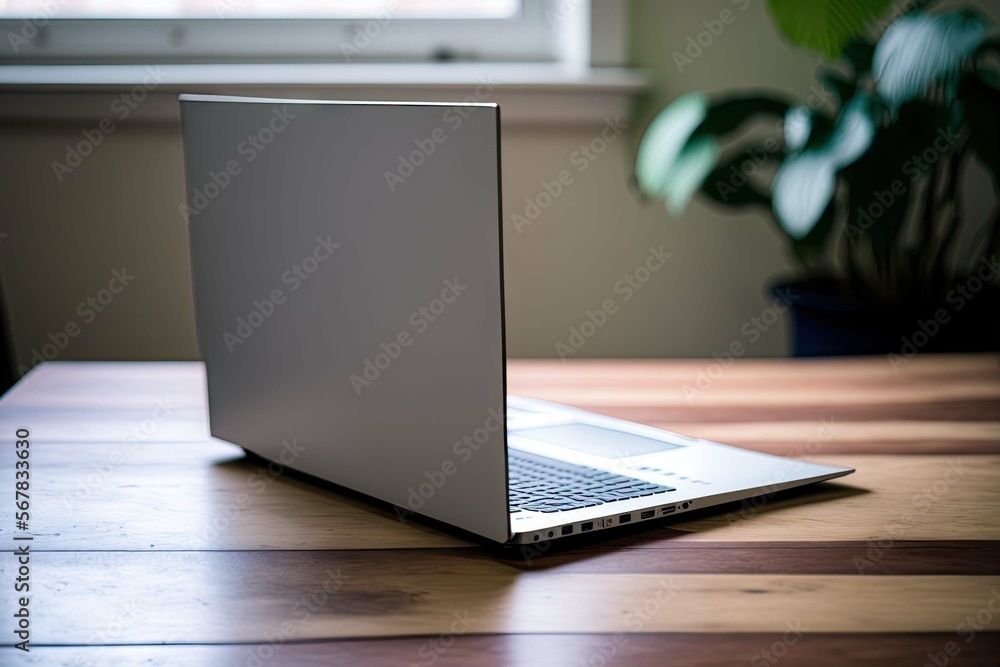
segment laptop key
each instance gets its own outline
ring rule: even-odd
[[[610,472],[549,459],[544,457],[510,451],[509,456],[509,475],[511,480],[509,492],[509,503],[513,511],[523,510],[549,513],[591,507],[606,503],[669,492],[676,489]]]

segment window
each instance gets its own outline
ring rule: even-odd
[[[586,0],[0,0],[0,34],[8,36],[0,44],[0,58],[7,62],[113,63],[118,62],[301,61],[330,62],[468,61],[549,62],[559,59],[559,27],[578,11],[585,11]]]
[[[342,18],[361,19],[378,17],[382,12],[394,13],[400,18],[478,18],[510,18],[517,13],[520,3],[516,0],[401,0],[393,4],[382,0],[341,0],[334,2],[319,0],[55,0],[60,18],[116,19],[243,18]],[[0,15],[9,18],[31,17],[45,8],[48,3],[36,0],[0,0]]]

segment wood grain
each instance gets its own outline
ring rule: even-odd
[[[943,658],[946,646],[959,652],[948,658],[948,667],[995,667],[1000,649],[1000,633],[978,633],[969,643],[952,633],[808,633],[800,637],[778,633],[713,634],[709,639],[701,633],[591,634],[464,635],[455,637],[417,637],[239,645],[212,645],[57,647],[35,648],[30,655],[17,655],[11,648],[0,648],[0,660],[5,664],[78,667],[82,664],[98,664],[110,667],[172,667],[183,664],[188,667],[279,665],[286,667],[354,667],[358,665],[404,665],[448,667],[482,664],[516,667],[585,667],[603,665],[629,665],[633,667],[662,667],[666,664],[682,664],[686,667],[714,667],[725,665],[771,665],[817,667],[919,667],[928,662],[928,654]]]
[[[33,525],[39,540],[36,550],[107,550],[358,549],[457,546],[466,542],[412,520],[402,525],[393,514],[288,473],[272,474],[228,443],[168,444],[115,445],[39,443],[33,451],[38,508]],[[857,473],[843,480],[675,517],[663,539],[713,542],[919,540],[1000,540],[996,509],[1000,504],[1000,456],[834,456],[814,456],[814,462],[857,466]],[[11,448],[0,449],[0,466],[7,470],[14,464]],[[7,504],[0,512],[0,521],[9,524],[13,507]],[[74,528],[66,530],[67,518]]]
[[[470,619],[464,631],[482,633],[705,632],[779,632],[798,620],[815,632],[947,632],[1000,596],[1000,576],[897,576],[669,574],[524,571],[493,560],[467,557],[419,559],[405,565],[394,560],[362,559],[351,566],[329,552],[275,552],[39,553],[34,558],[35,573],[43,588],[37,595],[59,603],[38,605],[34,621],[39,644],[86,644],[106,627],[120,627],[117,643],[256,643],[286,621],[295,624],[296,639],[446,634],[457,616]],[[983,622],[984,630],[1000,630],[1000,612]],[[121,622],[126,614],[135,621]]]
[[[740,360],[719,372],[714,361],[511,361],[509,391],[555,400],[746,448],[858,468],[849,478],[777,495],[766,502],[733,504],[607,535],[521,549],[483,548],[419,522],[406,523],[348,493],[311,483],[292,473],[268,475],[233,446],[208,439],[203,367],[188,363],[56,363],[39,366],[0,401],[0,471],[7,476],[13,461],[9,443],[15,428],[28,425],[33,431],[33,653],[0,648],[0,662],[7,664],[249,664],[269,649],[275,652],[262,664],[449,664],[658,665],[682,655],[684,664],[922,665],[955,641],[948,665],[996,665],[1000,639],[1000,356],[917,357],[894,369],[886,358],[829,360]],[[782,642],[789,623],[808,628],[799,642]],[[982,628],[968,643],[960,628],[970,615]],[[455,613],[476,619],[452,638]],[[10,506],[0,507],[0,529],[11,525]],[[10,559],[0,559],[0,580],[9,576]]]

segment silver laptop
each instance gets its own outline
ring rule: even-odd
[[[179,212],[189,223],[199,346],[207,368],[211,434],[283,465],[393,505],[399,517],[425,516],[498,543],[534,543],[682,515],[691,511],[846,475],[853,470],[763,455],[551,403],[506,395],[499,129],[500,111],[496,104],[329,102],[183,95],[181,99],[188,198]]]

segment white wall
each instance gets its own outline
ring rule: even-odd
[[[581,173],[572,153],[599,135],[601,127],[516,126],[506,130],[502,145],[508,291],[508,342],[511,356],[556,356],[556,345],[609,297],[620,307],[575,356],[602,357],[710,356],[727,350],[734,341],[744,342],[749,356],[781,355],[786,351],[784,321],[751,341],[744,326],[767,307],[766,284],[788,269],[782,244],[762,219],[730,215],[696,201],[679,221],[670,219],[658,203],[642,203],[630,186],[631,139],[618,139]],[[0,229],[0,266],[19,363],[23,363],[68,322],[81,320],[76,306],[106,285],[112,269],[126,267],[136,280],[68,344],[59,359],[188,359],[196,356],[186,231],[176,212],[183,195],[180,132],[176,126],[123,122],[79,169],[57,184],[50,166],[86,126],[7,122],[0,126]],[[644,124],[655,110],[680,93],[698,89],[712,91],[752,85],[777,86],[801,97],[809,92],[817,59],[785,45],[774,31],[762,1],[639,0],[632,5],[632,48],[634,64],[650,69],[655,88],[632,124]],[[737,17],[692,64],[679,71],[671,57],[725,8]],[[573,181],[531,225],[518,232],[511,218],[564,169],[572,171]],[[649,246],[661,246],[673,256],[627,303],[615,284],[646,260]]]

